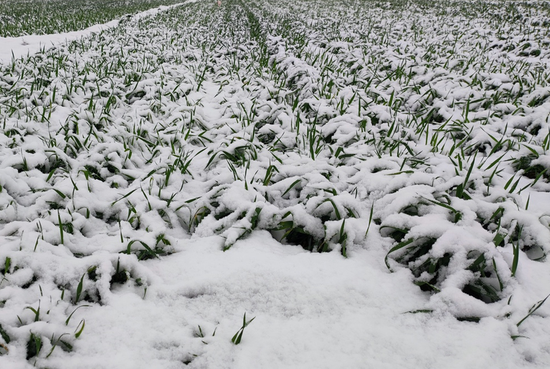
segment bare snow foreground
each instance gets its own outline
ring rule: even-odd
[[[264,231],[258,231],[246,240],[240,241],[228,252],[219,251],[224,241],[218,237],[179,242],[175,254],[145,264],[153,279],[145,299],[128,286],[112,291],[105,306],[80,310],[86,319],[86,331],[78,342],[76,355],[50,360],[50,366],[58,368],[99,368],[158,369],[183,368],[182,362],[191,362],[193,368],[237,368],[241,369],[316,368],[524,368],[537,366],[526,361],[509,335],[510,324],[493,318],[484,318],[478,323],[459,322],[449,314],[433,315],[406,313],[425,306],[426,297],[413,285],[407,272],[389,274],[381,261],[384,255],[366,251],[359,251],[348,260],[335,253],[315,254],[282,245]],[[244,313],[256,319],[245,329],[241,345],[233,346],[231,339],[241,326]],[[7,361],[2,367],[27,368],[20,363]],[[529,355],[530,346],[524,346],[524,354]]]

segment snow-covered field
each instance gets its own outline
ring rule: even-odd
[[[545,256],[550,252],[550,2],[269,0],[261,2],[200,0],[156,9],[73,34],[0,39],[0,348],[0,368],[397,368],[547,368],[550,362],[550,268]]]

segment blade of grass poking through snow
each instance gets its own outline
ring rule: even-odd
[[[539,158],[540,155],[539,154],[535,149],[525,144],[522,145],[529,150],[535,157],[535,158]]]
[[[473,168],[475,164],[475,160],[477,155],[477,151],[473,156],[472,161],[465,178],[462,184],[458,185],[456,191],[456,196],[463,199],[467,200],[471,198],[470,197],[467,193],[466,191],[467,187]],[[460,159],[460,156],[457,157]]]
[[[152,207],[149,199],[143,188],[143,186],[142,188],[140,184],[140,189],[147,202],[149,211],[152,211]]]
[[[67,196],[63,193],[60,191],[56,189],[52,189],[63,199],[65,199]]]
[[[333,207],[336,219],[339,220],[343,219],[342,218],[340,213],[335,203],[332,199],[328,198],[330,199],[326,199],[323,203],[328,201],[329,202],[330,202]]]
[[[346,243],[347,239],[347,234],[345,231],[345,219],[343,219],[342,222],[339,232],[339,237],[338,242],[341,246],[341,253],[346,259],[347,257],[347,247]]]
[[[57,211],[58,219],[58,224],[60,232],[61,245],[62,244],[64,244],[64,234],[63,225],[60,214],[59,210]]]
[[[31,310],[35,315],[34,321],[36,322],[39,321],[40,317],[40,302],[39,300],[39,304],[37,309],[32,308],[34,307],[29,306],[25,308]]]
[[[364,236],[366,238],[368,235],[371,225],[373,218],[374,205],[372,205],[370,211],[368,224],[367,229]]]
[[[507,182],[504,187],[504,188],[506,191],[511,184],[515,177],[515,173]],[[513,191],[508,191],[511,192]]]
[[[70,334],[68,333],[63,333],[56,339],[55,340],[53,334],[52,337],[50,341],[52,342],[52,347],[46,358],[49,358],[52,354],[55,349],[59,344],[60,342],[64,344],[67,348],[68,344],[65,342],[60,340],[64,337],[63,336]],[[71,348],[73,347],[71,346],[70,346]]]
[[[390,271],[391,269],[388,260],[390,254],[403,248],[408,246],[409,245],[413,242],[415,241],[412,238],[401,242],[391,249],[390,250],[386,255],[385,258],[385,264]]]
[[[28,360],[38,355],[39,354],[42,347],[42,339],[40,335],[35,335],[35,334],[31,332],[26,348],[27,349],[26,358]]]
[[[430,309],[416,309],[418,310],[413,310],[405,312],[404,314],[415,314],[424,313],[429,314],[434,312],[434,310]]]
[[[522,227],[518,226],[518,231],[517,242],[513,243],[512,242],[513,252],[513,259],[511,271],[511,276],[514,277],[516,273],[518,266],[519,261],[520,243],[519,245],[522,231]]]
[[[540,172],[536,177],[532,183],[530,185],[531,187],[535,185],[540,179],[547,172],[548,168],[546,168]]]
[[[483,170],[488,170],[492,168],[494,166],[498,164],[499,164],[502,159],[506,154],[506,153],[496,159]],[[481,169],[482,165],[488,160],[490,156],[488,156],[486,160],[478,166],[478,169]]]
[[[504,235],[501,233],[497,233],[493,239],[493,243],[498,247],[498,246],[502,246],[503,242],[505,239],[505,235]]]
[[[10,272],[9,271],[11,266],[11,259],[10,257],[6,257],[4,265],[4,275],[5,275]]]
[[[131,249],[133,244],[137,242],[138,242],[145,248],[145,252],[140,253],[138,259],[142,259],[147,256],[155,258],[159,258],[159,257],[155,251],[149,246],[144,242],[140,240],[133,240],[129,242],[127,247],[126,254],[131,254]]]
[[[487,186],[486,193],[489,194],[490,192],[490,187],[492,183],[492,181],[495,176],[495,175],[500,174],[501,171],[502,173],[502,170],[498,170],[498,165],[494,170],[489,177],[487,182]]]
[[[8,334],[4,329],[0,323],[0,335],[4,341],[8,344],[10,343],[11,339],[11,338]]]
[[[246,319],[246,313],[244,313],[243,319],[243,323],[241,328],[237,331],[235,335],[232,337],[231,342],[236,345],[240,344],[241,342],[244,331],[244,330],[255,318],[255,317],[251,319],[248,322]]]
[[[438,206],[442,207],[451,211],[454,215],[454,223],[457,223],[462,217],[462,213],[458,211],[449,205],[443,203],[438,201],[429,199],[422,196],[422,198]]]
[[[301,179],[298,179],[294,181],[285,191],[281,196],[282,197],[283,197],[296,185],[301,182]]]
[[[86,320],[82,319],[75,330],[75,332],[74,337],[78,339],[81,335],[85,327],[85,321]]]
[[[426,287],[433,291],[437,292],[441,292],[441,290],[436,286],[428,282],[422,281],[414,281],[413,283],[418,286],[422,288],[426,288]]]
[[[496,263],[494,258],[492,258],[492,262],[493,268],[499,284],[499,289],[502,293],[504,286],[504,285],[499,275]]]
[[[68,317],[65,322],[65,325],[68,325],[72,317],[77,310],[83,307],[91,307],[91,305],[82,305],[80,306],[79,306],[73,310],[73,311]]]
[[[33,252],[36,252],[38,245],[40,237],[40,235],[38,235],[35,242],[33,250]]]
[[[124,239],[122,231],[122,227],[120,219],[118,219],[119,232],[120,236],[120,242],[123,243],[124,243]]]
[[[522,177],[518,178],[516,182],[514,182],[514,183],[510,189],[509,192],[513,194],[516,189],[518,185],[522,178],[520,178]],[[531,185],[527,185],[525,188],[529,187]],[[519,194],[521,193],[521,189],[518,193]]]
[[[542,300],[541,300],[532,306],[529,310],[528,314],[515,325],[518,327],[528,318],[540,308],[546,301],[550,296],[549,294],[547,297]]]
[[[81,278],[79,283],[77,287],[76,294],[74,302],[76,305],[80,299],[82,293],[83,287],[83,280],[86,274],[87,273],[84,273]]]
[[[126,198],[132,194],[138,189],[136,188],[120,198],[116,200],[112,203],[111,202],[111,206],[115,205],[118,202]]]
[[[267,169],[266,172],[263,182],[264,187],[265,186],[267,186],[270,184],[272,176],[273,176],[274,172],[279,172],[277,168],[277,167],[274,166],[270,164]]]

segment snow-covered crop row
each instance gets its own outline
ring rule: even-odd
[[[223,251],[260,229],[284,244],[317,253],[332,252],[351,259],[358,250],[370,250],[390,272],[410,270],[410,281],[427,294],[426,305],[413,312],[427,315],[443,311],[471,323],[488,316],[507,321],[510,337],[530,336],[527,322],[537,318],[549,289],[539,288],[534,270],[549,270],[545,260],[550,248],[550,98],[549,4],[544,2],[350,1],[277,1],[249,2],[230,0],[218,4],[200,1],[140,19],[125,18],[117,27],[0,67],[0,342],[6,356],[43,366],[72,352],[85,330],[86,308],[108,304],[119,286],[131,286],[144,300],[154,277],[147,267],[147,259],[169,258],[179,240],[223,236]],[[547,343],[536,334],[532,337],[532,361]]]
[[[164,5],[171,5],[183,2],[179,0],[128,0],[124,1],[110,0],[96,0],[92,1],[82,0],[43,0],[38,1],[20,0],[10,0],[0,2],[0,37],[15,37],[29,35],[42,35],[81,30],[88,27],[113,20],[122,16],[128,16],[135,13]]]

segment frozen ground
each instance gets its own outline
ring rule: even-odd
[[[155,10],[76,33],[17,39],[2,39],[0,98],[0,368],[473,368],[547,368],[550,362],[550,302],[542,303],[550,291],[550,268],[545,256],[550,250],[550,206],[549,59],[545,6],[459,2],[451,5],[391,2],[267,1],[263,3],[199,1]],[[247,325],[238,345],[231,343],[246,315]],[[10,47],[16,56],[31,56],[12,61]]]

